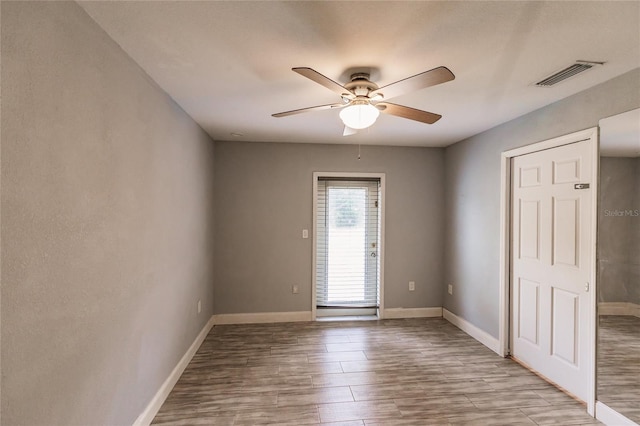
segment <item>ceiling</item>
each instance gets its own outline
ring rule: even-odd
[[[331,1],[138,1],[134,2],[80,1],[80,6],[215,140],[236,140],[313,143],[349,143],[444,147],[615,77],[640,66],[640,2],[594,1],[492,1],[335,2]],[[393,102],[444,115],[440,122],[430,125],[383,114],[373,126],[352,136],[342,137],[343,127],[336,110],[318,111],[275,119],[271,114],[316,105],[340,102],[337,94],[291,71],[291,67],[310,67],[342,84],[348,82],[347,70],[354,67],[372,67],[372,79],[381,86],[439,66],[447,66],[456,76],[455,80],[394,98]],[[607,62],[550,88],[536,87],[532,84],[578,60]]]

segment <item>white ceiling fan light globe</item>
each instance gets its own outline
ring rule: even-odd
[[[378,117],[380,112],[376,107],[367,102],[368,103],[361,103],[353,104],[344,108],[340,111],[339,115],[345,126],[358,130],[366,128],[374,124]]]

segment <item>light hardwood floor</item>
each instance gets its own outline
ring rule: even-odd
[[[511,360],[501,358],[445,320],[436,319],[322,322],[216,326],[211,331],[155,418],[153,424],[192,425],[251,425],[266,424],[289,425],[318,424],[344,425],[587,425],[600,424],[588,415],[585,407]]]

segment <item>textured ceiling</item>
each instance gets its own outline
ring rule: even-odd
[[[238,140],[317,143],[352,143],[419,146],[446,146],[622,74],[640,66],[640,2],[593,1],[511,2],[456,1],[400,2],[261,1],[137,2],[87,1],[78,3],[164,90],[216,140]],[[270,117],[272,113],[339,101],[337,94],[291,71],[292,67],[308,66],[341,83],[347,82],[347,70],[354,67],[373,67],[375,81],[381,86],[442,65],[447,67],[457,76],[454,81],[394,98],[393,102],[444,115],[436,124],[429,125],[383,114],[372,127],[353,136],[342,137],[342,125],[334,109],[281,118]],[[603,61],[607,63],[551,88],[536,88],[532,84],[577,60]]]

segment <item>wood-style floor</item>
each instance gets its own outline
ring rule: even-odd
[[[640,318],[632,316],[599,316],[599,330],[597,388],[597,399],[603,402],[628,418],[640,424]]]
[[[585,407],[514,362],[500,357],[446,321],[434,319],[296,323],[220,326],[213,328],[155,418],[154,424],[193,425],[253,425],[266,424],[289,425],[321,424],[342,425],[587,425],[600,424],[588,415]]]

